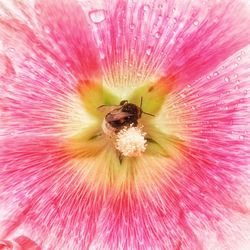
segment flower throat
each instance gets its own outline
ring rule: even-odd
[[[146,141],[145,137],[146,133],[142,130],[144,125],[140,125],[138,120],[140,119],[143,113],[147,115],[154,116],[154,115],[147,113],[142,110],[142,103],[143,99],[141,98],[140,107],[132,103],[130,103],[126,100],[122,100],[119,105],[111,106],[107,105],[103,105],[97,108],[101,111],[106,113],[102,126],[104,133],[114,140],[115,147],[123,156],[134,157],[140,156],[146,149]]]

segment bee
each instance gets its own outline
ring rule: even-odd
[[[153,116],[152,114],[145,112],[142,110],[142,102],[143,100],[141,96],[141,99],[140,106],[135,105],[137,104],[130,103],[126,100],[122,100],[119,105],[110,105],[112,106],[106,105],[102,105],[98,107],[99,110],[106,113],[105,120],[108,125],[116,132],[119,132],[122,128],[132,126],[137,127],[138,123],[138,120],[141,118],[142,114]]]

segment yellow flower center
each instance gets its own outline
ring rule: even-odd
[[[183,143],[183,139],[175,132],[176,126],[168,127],[165,123],[167,116],[175,113],[167,114],[164,106],[168,98],[169,90],[169,85],[166,79],[161,79],[155,82],[147,83],[129,92],[126,96],[121,89],[111,89],[97,82],[79,82],[79,94],[76,100],[78,100],[69,112],[68,124],[66,124],[67,132],[67,139],[65,143],[65,150],[74,163],[75,168],[82,173],[82,175],[95,185],[117,185],[121,187],[130,181],[137,179],[137,184],[146,176],[150,179],[158,179],[152,175],[160,176],[162,169],[162,162],[168,163],[170,171],[173,158],[180,159],[180,154]],[[156,166],[153,171],[150,166]],[[78,118],[74,117],[74,112]]]

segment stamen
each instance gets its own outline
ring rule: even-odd
[[[142,156],[140,155],[146,150],[147,142],[145,138],[146,133],[142,131],[142,127],[137,127],[129,126],[131,127],[126,127],[117,133],[116,141],[115,146],[118,151],[120,151],[123,156],[134,157]]]

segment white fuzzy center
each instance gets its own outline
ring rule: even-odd
[[[124,128],[122,130],[118,132],[116,139],[116,149],[121,152],[122,155],[125,156],[132,157],[136,157],[141,156],[141,155],[146,149],[146,144],[147,142],[145,138],[146,133],[143,132],[141,128],[137,127],[133,127],[132,126]]]

